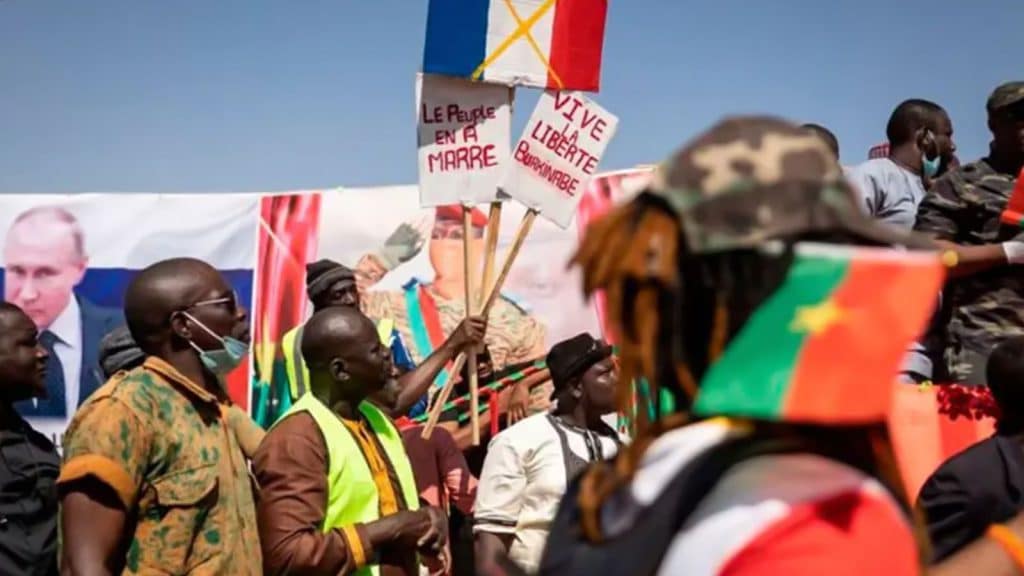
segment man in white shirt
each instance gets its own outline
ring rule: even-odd
[[[496,573],[495,567],[504,556],[528,572],[536,571],[546,543],[550,524],[569,482],[590,463],[611,458],[616,454],[620,442],[617,434],[601,417],[615,410],[615,391],[617,375],[609,346],[584,333],[555,345],[546,357],[554,388],[552,398],[556,403],[553,411],[528,417],[497,435],[490,444],[478,485],[474,530],[476,542],[477,574]]]
[[[98,307],[75,293],[74,289],[84,277],[88,263],[82,230],[76,218],[65,209],[55,206],[40,206],[25,211],[16,218],[8,231],[4,247],[4,299],[23,309],[38,327],[40,343],[48,353],[46,386],[48,398],[23,401],[16,406],[23,416],[36,418],[41,417],[66,422],[82,402],[102,383],[97,361],[97,344],[105,334],[123,322],[121,311]]]
[[[889,145],[887,157],[871,159],[847,170],[846,175],[862,199],[864,209],[876,219],[908,231],[914,227],[918,207],[932,179],[943,172],[953,160],[956,148],[952,139],[953,127],[949,116],[941,106],[926,100],[912,99],[903,102],[893,111],[886,128]]]

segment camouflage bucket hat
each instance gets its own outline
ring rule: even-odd
[[[661,197],[671,206],[682,223],[688,247],[695,255],[752,248],[767,241],[819,232],[843,232],[871,244],[904,246],[909,248],[935,250],[936,246],[928,239],[914,234],[906,234],[873,221],[861,211],[837,161],[822,139],[786,121],[769,117],[736,117],[723,120],[676,153],[656,169],[648,193]]]

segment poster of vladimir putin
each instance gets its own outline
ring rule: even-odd
[[[4,269],[3,287],[5,300],[19,306],[36,324],[41,344],[49,354],[46,367],[47,398],[26,400],[17,404],[18,412],[27,417],[68,419],[83,401],[103,383],[97,363],[97,346],[102,337],[123,322],[121,310],[96,305],[75,291],[90,265],[82,228],[74,215],[60,206],[38,206],[25,211],[16,217],[7,231],[3,249]]]

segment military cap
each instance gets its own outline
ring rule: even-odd
[[[870,244],[897,245],[921,249],[936,249],[935,244],[922,236],[902,233],[874,221],[861,210],[836,158],[821,138],[783,120],[770,117],[727,117],[657,167],[647,192],[664,199],[680,219],[689,250],[695,255],[754,248],[768,241],[818,232],[845,232]]]
[[[992,93],[988,99],[986,106],[988,112],[993,113],[1007,107],[1018,103],[1024,101],[1024,81],[1011,81],[1003,84],[997,87]]]
[[[435,210],[435,223],[444,222],[462,222],[464,207],[458,204],[446,205],[437,206]],[[486,228],[488,221],[488,217],[480,210],[475,207],[471,209],[471,225],[475,228]]]

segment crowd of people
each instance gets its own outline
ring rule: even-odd
[[[390,324],[368,318],[358,270],[324,259],[306,267],[312,316],[284,338],[290,405],[267,431],[229,400],[222,381],[249,353],[248,314],[224,276],[203,261],[181,257],[155,263],[134,276],[124,298],[124,320],[99,345],[97,362],[106,381],[77,409],[59,452],[18,413],[33,398],[45,398],[49,354],[33,319],[13,303],[0,303],[0,571],[4,574],[674,574],[741,575],[894,574],[1024,574],[1024,430],[1024,275],[1024,231],[999,221],[1024,164],[1024,81],[998,86],[986,103],[992,143],[987,157],[961,165],[956,156],[952,120],[939,104],[915,98],[897,105],[887,125],[888,155],[851,167],[839,166],[839,140],[824,127],[764,117],[732,117],[715,125],[659,165],[648,187],[590,226],[575,258],[586,294],[605,292],[616,347],[586,332],[553,345],[541,376],[519,381],[482,422],[485,445],[472,448],[456,414],[428,430],[418,421],[445,366],[470,347],[480,350],[480,380],[495,381],[484,340],[490,319],[470,315],[416,362]],[[940,466],[918,495],[906,493],[884,419],[844,418],[841,405],[830,417],[771,415],[740,402],[735,409],[707,409],[700,401],[704,378],[790,277],[798,251],[810,245],[936,255],[949,273],[930,326],[908,349],[897,379],[988,386],[1001,412],[996,434]],[[550,406],[527,415],[528,388],[549,379]],[[658,405],[666,393],[672,409],[636,409],[638,382]],[[754,396],[779,383],[766,375],[739,383]],[[611,420],[618,412],[633,419],[629,435]],[[866,381],[865,391],[893,385]],[[831,349],[836,360],[853,352]]]

